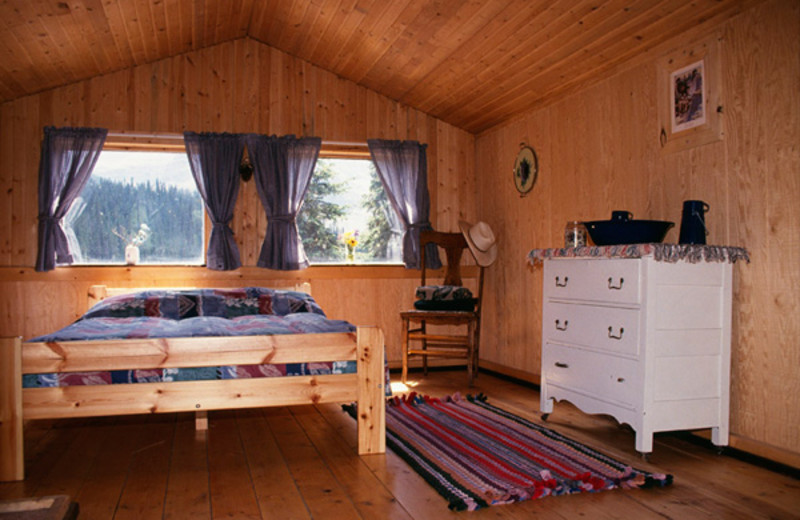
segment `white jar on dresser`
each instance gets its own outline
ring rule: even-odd
[[[555,400],[568,400],[584,412],[608,414],[636,431],[636,449],[645,455],[653,450],[653,432],[712,428],[712,443],[722,447],[728,443],[731,330],[731,298],[732,264],[728,261],[657,261],[651,253],[638,258],[596,257],[544,258],[541,399],[540,406],[545,418],[553,412]],[[595,248],[580,248],[588,252]]]

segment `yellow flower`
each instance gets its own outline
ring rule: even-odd
[[[353,249],[358,245],[358,231],[349,231],[343,234],[343,240],[345,244],[348,248]]]

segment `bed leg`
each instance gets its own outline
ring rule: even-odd
[[[0,481],[16,481],[24,479],[23,427],[22,393],[21,338],[0,338]]]
[[[196,431],[204,431],[208,430],[208,411],[204,410],[200,410],[195,412],[195,427]]]
[[[357,332],[357,345],[358,385],[357,396],[358,451],[359,455],[381,453],[385,452],[386,437],[385,430],[385,412],[386,400],[385,396],[384,339],[382,331],[376,327],[358,327]]]

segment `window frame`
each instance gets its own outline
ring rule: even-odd
[[[183,134],[167,133],[151,133],[116,131],[108,133],[101,152],[106,151],[159,152],[181,153],[186,154],[186,149]],[[211,222],[204,205],[203,207],[203,231],[201,263],[195,264],[191,263],[143,264],[130,265],[123,263],[94,263],[71,264],[68,267],[81,268],[129,268],[133,267],[142,268],[206,268],[207,248],[211,230]]]
[[[157,151],[185,153],[186,149],[183,134],[171,133],[152,133],[129,131],[109,131],[102,151]],[[401,259],[396,263],[313,263],[304,271],[312,278],[321,278],[340,277],[342,268],[348,272],[348,278],[408,278],[418,276],[408,273]],[[204,208],[203,264],[138,264],[134,266],[123,264],[72,264],[66,267],[77,269],[129,269],[133,267],[150,270],[197,269],[206,270],[205,260],[211,229],[211,222]],[[323,141],[318,158],[373,160],[366,143]],[[263,273],[263,269],[244,264],[240,269],[240,276],[253,270]],[[285,278],[278,273],[271,277],[278,279]]]
[[[322,140],[321,146],[318,159],[345,159],[368,160],[374,163],[367,143],[326,141]],[[319,268],[323,269],[334,268],[346,268],[349,270],[355,268],[363,269],[372,267],[375,268],[393,268],[398,267],[405,268],[402,257],[396,262],[378,262],[362,263],[330,262],[318,263],[310,262],[309,268]]]

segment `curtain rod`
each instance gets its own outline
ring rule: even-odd
[[[109,131],[107,135],[109,137],[124,137],[148,139],[149,138],[176,140],[183,140],[183,134],[167,133],[132,132],[117,131],[115,132]]]
[[[341,146],[360,147],[367,148],[367,144],[366,141],[362,142],[356,142],[336,141],[322,140],[323,145],[337,146]]]
[[[165,139],[183,140],[183,134],[169,133],[132,132],[118,131],[113,132],[109,131],[107,136],[112,137],[152,138]],[[359,142],[347,141],[343,141],[323,140],[321,144],[333,146],[367,147],[366,141]]]

